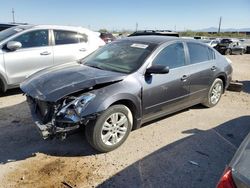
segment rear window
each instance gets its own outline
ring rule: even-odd
[[[222,43],[232,43],[232,40],[228,39],[223,39],[219,42]]]
[[[190,59],[190,63],[193,64],[202,62],[211,60],[215,58],[215,55],[212,49],[210,49],[206,46],[196,43],[187,43]]]
[[[71,31],[55,30],[54,31],[55,45],[61,45],[70,44],[74,44],[83,42],[87,42],[88,40],[88,38],[86,34],[79,33]]]

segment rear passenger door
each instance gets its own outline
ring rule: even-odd
[[[200,102],[207,94],[211,84],[212,84],[215,72],[217,68],[216,66],[215,59],[215,54],[213,50],[206,46],[198,43],[190,42],[186,42],[187,45],[189,57],[189,70],[190,92],[190,102],[194,103],[196,102]]]
[[[54,65],[66,63],[81,59],[87,55],[88,55],[88,44],[87,46],[88,36],[85,34],[81,34],[74,31],[62,30],[53,30],[54,42],[53,46],[54,58]]]

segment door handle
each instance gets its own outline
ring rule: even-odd
[[[210,69],[213,71],[214,71],[218,68],[215,66],[214,66]]]
[[[51,53],[52,52],[45,51],[43,52],[41,52],[40,55],[50,55]]]
[[[85,48],[81,48],[80,50],[79,48],[79,51],[84,52],[87,50]]]
[[[187,75],[183,75],[181,78],[181,81],[185,82],[187,80],[188,76]]]

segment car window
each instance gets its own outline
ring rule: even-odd
[[[54,30],[55,44],[56,45],[70,44],[74,44],[79,42],[79,36],[77,32],[67,31],[58,30]]]
[[[48,30],[38,30],[34,31],[28,32],[19,36],[14,39],[13,40],[13,41],[17,41],[21,43],[22,44],[22,48],[39,47],[43,46],[47,46],[49,45],[48,34]]]
[[[210,53],[214,53],[208,50],[210,49],[206,46],[200,45],[202,44],[192,43],[187,43],[190,59],[190,63],[193,64],[202,62],[212,60],[210,59],[214,59],[214,55]]]
[[[80,44],[81,43],[84,42],[84,43],[88,42],[88,36],[87,35],[82,33],[78,33],[78,35],[77,35],[79,39]]]
[[[11,36],[12,36],[18,33],[19,32],[24,31],[22,30],[24,29],[15,27],[13,28],[13,27],[0,32],[0,42]]]
[[[175,68],[180,67],[185,65],[185,57],[184,48],[182,43],[175,43],[168,46],[160,52],[154,60],[153,63],[154,64],[164,65],[169,67],[171,70],[171,68]]]

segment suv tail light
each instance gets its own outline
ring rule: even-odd
[[[233,180],[232,175],[232,169],[229,167],[225,169],[222,176],[219,181],[217,185],[217,188],[236,188],[236,186]]]

